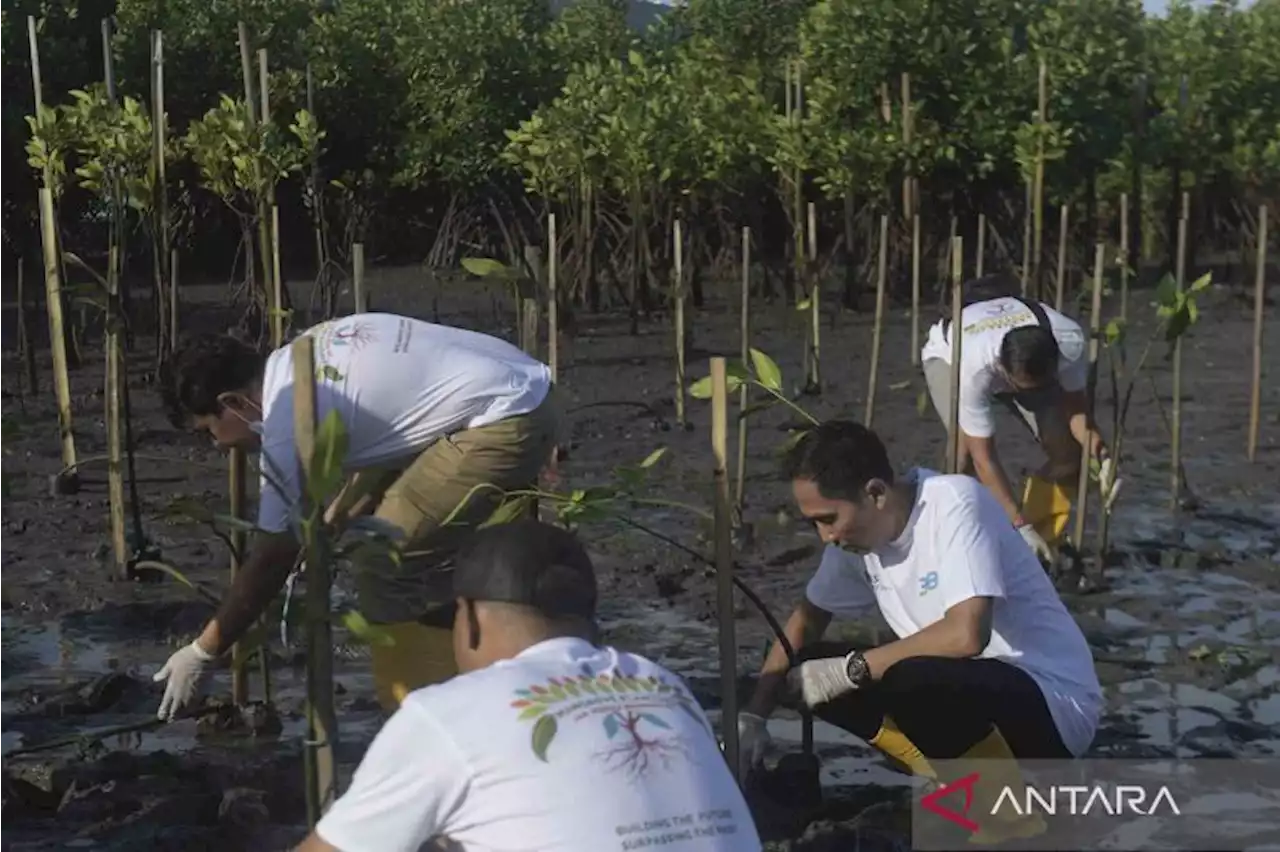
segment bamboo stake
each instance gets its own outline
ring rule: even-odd
[[[1034,220],[1033,231],[1032,277],[1034,281],[1036,299],[1043,299],[1041,264],[1043,230],[1043,204],[1045,171],[1044,132],[1047,121],[1048,101],[1048,75],[1046,62],[1042,59],[1039,66],[1038,85],[1038,101],[1037,122],[1039,127],[1033,189]]]
[[[558,379],[558,240],[556,215],[553,211],[548,218],[548,360],[552,382],[556,383]]]
[[[78,478],[75,468],[77,456],[74,440],[62,303],[61,281],[53,197],[51,189],[46,186],[40,189],[39,198],[43,253],[44,257],[47,306],[61,448],[61,459],[64,470],[71,470],[57,487],[64,493],[69,490],[74,491]]]
[[[332,643],[330,613],[331,570],[325,532],[312,525],[306,536],[306,611],[308,626],[307,672],[307,705],[308,739],[306,751],[308,822],[312,828],[336,799],[337,791],[334,752],[338,734],[333,705]],[[299,463],[304,518],[317,514],[305,486],[316,449],[316,406],[314,338],[303,335],[293,342],[294,424]]]
[[[750,248],[750,227],[743,226],[742,231],[741,257],[742,255],[740,302],[740,358],[744,365],[749,363],[750,335],[750,271],[751,267]],[[737,457],[737,475],[734,504],[740,517],[744,507],[745,497],[745,476],[748,442],[747,420],[744,415],[749,405],[749,383],[743,381],[739,396],[739,411]]]
[[[678,425],[683,429],[686,423],[685,412],[685,338],[683,244],[682,224],[677,218],[673,224],[674,279],[673,293],[675,332],[676,380],[676,416]]]
[[[311,212],[317,267],[317,278],[325,277],[327,266],[327,254],[324,236],[319,167],[319,153],[317,149],[312,153],[308,178],[311,200]],[[312,66],[309,61],[305,68],[306,102],[307,112],[314,118],[316,114],[314,98],[314,82]],[[332,306],[326,306],[326,312],[332,311]]]
[[[356,313],[365,313],[367,309],[367,301],[365,293],[365,266],[364,247],[362,242],[352,243],[352,260],[353,268],[352,272],[354,304]]]
[[[20,256],[18,260],[17,289],[17,296],[19,311],[19,345],[22,359],[24,363],[29,391],[33,396],[38,393],[39,375],[35,352],[35,344],[31,327],[31,312],[28,308],[28,301],[25,290],[25,258]]]
[[[276,347],[283,346],[285,335],[285,313],[283,307],[283,284],[281,272],[279,210],[277,205],[271,204],[271,224],[270,228],[271,242],[272,273],[271,282],[275,308],[272,325],[274,342]]]
[[[911,274],[911,357],[913,366],[919,366],[921,361],[919,337],[920,285],[920,252],[921,248],[920,219],[919,214],[913,214],[911,218],[912,235]]]
[[[111,538],[117,573],[120,578],[128,580],[130,555],[126,535],[125,502],[122,462],[121,433],[121,398],[120,387],[122,365],[119,334],[118,297],[119,263],[119,249],[114,244],[109,247],[107,277],[107,307],[104,354],[106,364],[104,385],[108,464],[108,492]]]
[[[1127,321],[1127,311],[1130,269],[1129,244],[1130,237],[1129,226],[1129,198],[1128,193],[1122,193],[1120,200],[1120,247],[1119,251],[1121,262],[1120,276],[1121,280],[1120,293],[1120,317],[1122,321]]]
[[[1264,307],[1265,301],[1265,276],[1267,264],[1267,252],[1268,208],[1263,204],[1259,206],[1255,268],[1255,288],[1253,342],[1253,365],[1247,459],[1252,463],[1255,459],[1258,442],[1260,421]]]
[[[1064,305],[1068,239],[1069,227],[1069,205],[1064,204],[1060,210],[1059,236],[1058,243],[1056,284],[1055,301],[1055,310],[1061,313]]]
[[[229,479],[230,509],[233,519],[244,518],[246,493],[246,458],[243,450],[233,449],[230,454]],[[241,706],[247,703],[249,694],[246,662],[243,645],[237,642],[232,649],[232,696],[234,704]],[[230,531],[232,550],[229,567],[231,583],[234,584],[241,567],[241,555],[245,553],[246,535],[236,524]],[[258,652],[264,660],[268,660],[264,642]],[[263,668],[264,679],[270,675],[265,664]],[[269,701],[270,690],[264,687],[264,695]]]
[[[170,262],[170,227],[167,197],[166,165],[164,155],[167,131],[164,90],[164,69],[163,32],[157,29],[153,34],[152,115],[153,142],[152,151],[155,177],[157,242],[153,249],[156,256],[157,299],[160,312],[157,318],[158,334],[163,340],[165,320],[165,292],[167,283],[168,306],[171,323],[168,352],[177,346],[176,307],[177,293]],[[162,352],[166,351],[164,346],[158,346]]]
[[[978,217],[976,241],[975,277],[982,277],[984,272],[985,264],[986,226],[987,225],[985,213],[979,213]]]
[[[812,201],[807,206],[808,222],[808,244],[809,266],[811,278],[810,293],[811,336],[812,348],[808,380],[809,388],[812,392],[821,393],[820,352],[820,314],[821,285],[817,271],[817,245],[816,206]]]
[[[530,293],[522,293],[518,295],[519,313],[519,326],[518,334],[521,341],[521,348],[534,358],[538,358],[539,342],[539,314],[540,306],[538,296],[541,289],[543,270],[540,247],[526,244],[524,251],[525,261],[531,271],[532,279]]]
[[[712,380],[712,431],[711,440],[714,459],[715,501],[714,512],[718,626],[720,659],[721,717],[721,733],[724,744],[724,754],[734,779],[739,779],[738,707],[736,673],[737,652],[735,630],[733,587],[733,564],[727,459],[727,418],[728,400],[726,360],[722,357],[711,358],[710,372]]]
[[[882,214],[880,224],[876,302],[869,381],[865,409],[865,425],[871,429],[873,420],[878,381],[878,371],[880,356],[887,272],[888,230],[889,220],[888,214]]]
[[[1171,487],[1170,506],[1173,511],[1177,510],[1182,486],[1181,471],[1181,413],[1182,405],[1181,392],[1182,350],[1183,336],[1179,335],[1174,341],[1173,386],[1171,435],[1171,466],[1170,479]],[[1181,214],[1178,225],[1176,268],[1175,280],[1178,294],[1183,292],[1185,279],[1185,261],[1190,200],[1189,193],[1183,193],[1182,197]]]
[[[169,322],[170,328],[170,334],[174,347],[176,347],[179,333],[179,301],[178,297],[179,287],[179,250],[175,247],[170,250],[170,260],[169,269],[172,297],[169,304],[170,310]]]
[[[913,117],[911,99],[911,84],[909,71],[901,74],[900,93],[902,104],[902,137],[904,147],[909,149],[912,143],[913,133]],[[916,214],[913,169],[913,164],[909,159],[903,180],[903,212],[904,218],[911,219]]]
[[[1029,285],[1032,250],[1033,190],[1033,183],[1027,183],[1025,187],[1024,200],[1025,204],[1022,252],[1022,262],[1020,268],[1020,294],[1023,298],[1027,298]]]
[[[951,397],[948,418],[949,438],[947,452],[947,469],[949,473],[960,473],[961,450],[963,438],[959,428],[960,368],[962,353],[962,310],[963,238],[954,236],[951,245],[952,310],[951,332],[952,336],[951,367]]]
[[[1096,246],[1092,290],[1091,313],[1091,331],[1088,354],[1089,361],[1087,395],[1088,399],[1088,417],[1093,421],[1096,392],[1101,325],[1103,271],[1105,260],[1105,245],[1100,241]],[[1093,458],[1092,449],[1092,440],[1087,438],[1083,443],[1081,451],[1081,463],[1077,487],[1077,492],[1074,542],[1077,553],[1083,553],[1085,528],[1089,494],[1089,477]],[[1105,555],[1100,553],[1099,559]]]

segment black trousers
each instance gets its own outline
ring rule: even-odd
[[[812,709],[815,716],[868,742],[877,735],[887,715],[926,758],[945,760],[959,758],[997,727],[1017,759],[1067,759],[1073,757],[1062,741],[1042,692],[1032,676],[1015,666],[999,660],[971,658],[914,657],[897,662],[877,682]],[[847,643],[817,642],[800,650],[800,660],[843,656],[853,649]]]

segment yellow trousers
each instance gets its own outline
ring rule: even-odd
[[[378,626],[393,640],[394,644],[376,644],[371,645],[373,675],[377,698],[384,710],[394,712],[409,693],[417,689],[447,680],[457,673],[452,641],[452,632],[448,628],[427,626],[418,622],[403,622]]]

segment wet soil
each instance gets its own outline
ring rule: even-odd
[[[78,494],[52,497],[48,478],[61,466],[47,357],[42,363],[43,394],[18,398],[16,359],[5,353],[3,442],[3,716],[5,849],[286,849],[302,836],[302,655],[297,636],[270,651],[277,710],[218,711],[206,719],[104,736],[103,732],[147,722],[160,696],[150,677],[174,647],[191,640],[211,606],[178,582],[115,581],[109,564],[106,466],[91,460],[105,452],[101,358],[93,357],[71,378],[77,448],[83,461]],[[1264,364],[1263,432],[1256,462],[1245,459],[1252,325],[1249,300],[1226,288],[1211,291],[1183,351],[1183,458],[1196,506],[1173,512],[1169,505],[1170,364],[1155,352],[1133,396],[1122,465],[1125,487],[1111,525],[1115,547],[1099,583],[1084,591],[1066,574],[1062,592],[1090,640],[1108,696],[1108,710],[1093,753],[1119,756],[1280,755],[1280,381],[1280,349],[1272,346]],[[615,468],[667,446],[642,495],[711,510],[713,489],[708,403],[686,399],[687,425],[676,422],[674,341],[668,317],[654,316],[632,337],[624,317],[581,315],[560,344],[560,380],[569,400],[572,443],[560,490],[609,483]],[[599,565],[609,641],[648,655],[685,676],[714,719],[720,710],[714,576],[699,559],[624,522],[598,521],[582,527]],[[148,375],[150,341],[141,337],[128,365],[144,536],[162,557],[216,595],[227,582],[227,552],[205,527],[172,511],[181,499],[226,509],[226,463],[204,440],[176,431],[163,418]],[[906,848],[904,814],[912,784],[853,737],[817,722],[815,736],[825,801],[815,808],[791,801],[775,787],[751,793],[762,831],[783,850]],[[751,417],[744,525],[736,534],[738,573],[783,619],[816,566],[820,543],[795,517],[774,455],[795,415],[779,408]],[[886,318],[874,422],[898,467],[941,464],[943,429],[921,398],[924,382],[912,364],[908,312],[899,306]],[[374,270],[369,276],[373,306],[515,338],[509,303],[472,282],[436,286],[411,270]],[[831,311],[822,329],[823,391],[798,400],[814,416],[863,419],[872,336],[869,316]],[[338,631],[336,671],[344,780],[379,725],[364,649]],[[752,344],[775,357],[790,388],[802,377],[803,319],[781,303],[758,305]],[[735,298],[690,313],[689,379],[706,374],[708,356],[739,351]],[[711,524],[683,507],[646,505],[629,509],[629,519],[709,557]],[[769,637],[765,621],[739,594],[734,621],[743,680],[758,667]],[[1012,475],[1040,464],[1036,450],[1010,417],[1000,423],[1001,454]],[[227,324],[221,288],[194,288],[191,328]],[[770,723],[781,751],[800,749],[800,723],[784,713]],[[883,624],[833,627],[870,643],[889,637]],[[1106,380],[1099,391],[1099,418],[1111,435],[1112,400]],[[1130,315],[1151,316],[1150,292],[1137,292]],[[210,701],[226,701],[231,681],[219,671]],[[65,746],[25,755],[10,753],[65,737]]]

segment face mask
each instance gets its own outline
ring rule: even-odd
[[[252,421],[246,418],[233,408],[229,408],[232,414],[243,421],[249,430],[254,434],[260,437],[264,435],[265,430],[263,421],[261,419]],[[259,414],[261,415],[261,409],[259,406]]]

